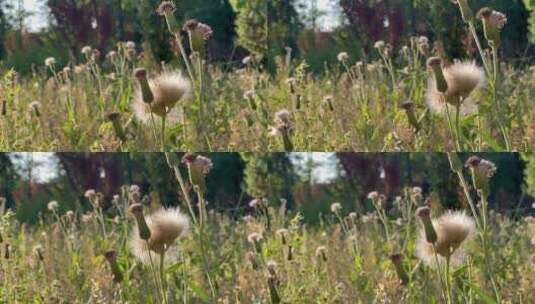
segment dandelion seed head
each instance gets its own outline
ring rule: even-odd
[[[140,238],[139,230],[136,224],[132,230],[129,243],[131,251],[136,258],[143,263],[149,263],[149,250],[158,254],[166,253],[170,249],[168,248],[174,247],[176,240],[186,235],[189,230],[189,218],[181,212],[178,207],[174,208],[161,208],[153,213],[144,217],[151,233],[150,238],[146,241]]]

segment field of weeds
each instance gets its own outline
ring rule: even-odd
[[[482,9],[477,16],[465,17],[467,35],[472,35],[480,53],[472,58],[448,59],[442,48],[425,37],[412,37],[402,45],[391,45],[382,41],[376,41],[373,59],[354,61],[352,53],[342,52],[337,56],[338,65],[326,65],[322,73],[311,73],[305,60],[293,57],[291,48],[273,60],[274,71],[266,71],[266,58],[253,53],[238,63],[209,63],[205,61],[205,47],[212,34],[211,26],[192,20],[180,26],[174,18],[174,3],[165,1],[158,9],[177,45],[176,62],[156,64],[143,57],[142,47],[132,42],[122,42],[108,48],[106,54],[89,45],[79,50],[82,60],[60,66],[53,57],[48,58],[28,76],[19,77],[14,70],[3,70],[0,85],[2,91],[0,149],[7,151],[159,151],[171,150],[220,151],[526,151],[533,149],[534,130],[535,71],[528,66],[515,66],[500,59],[500,31],[507,23],[506,16],[496,11]],[[484,32],[477,32],[475,26],[483,24]]]
[[[478,157],[468,158],[465,169],[453,153],[450,160],[466,202],[465,210],[448,210],[417,187],[408,185],[403,195],[390,202],[379,192],[368,193],[367,200],[374,210],[366,213],[359,207],[333,202],[328,213],[320,215],[320,225],[306,225],[298,210],[287,210],[284,197],[279,203],[260,198],[254,199],[239,213],[220,212],[209,209],[203,195],[205,188],[204,179],[211,169],[210,158],[188,155],[180,165],[170,158],[182,196],[182,207],[164,208],[156,203],[136,185],[127,185],[117,190],[110,202],[100,193],[90,189],[83,194],[91,207],[88,211],[66,210],[62,201],[51,201],[36,225],[28,226],[16,221],[11,210],[2,210],[1,223],[0,300],[6,303],[360,303],[530,303],[534,296],[535,257],[533,253],[535,222],[532,216],[520,217],[515,210],[499,213],[488,209],[489,182],[496,171],[494,164]]]

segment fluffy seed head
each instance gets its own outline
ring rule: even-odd
[[[468,115],[475,111],[476,106],[472,100],[468,98],[473,91],[483,86],[485,82],[485,72],[481,67],[477,66],[475,62],[457,62],[452,65],[444,68],[443,73],[448,86],[447,91],[443,94],[438,90],[434,74],[428,80],[428,88],[426,94],[426,101],[428,106],[433,112],[441,114],[445,113],[446,105],[444,100],[448,103],[454,105],[461,103],[461,114]]]
[[[174,244],[177,239],[182,237],[188,233],[189,229],[189,220],[187,216],[180,212],[179,208],[162,208],[147,216],[145,216],[145,220],[151,232],[150,238],[146,241],[141,239],[137,225],[132,229],[130,240],[130,247],[134,255],[143,263],[150,262],[149,257],[149,250],[159,254],[167,252]]]
[[[191,100],[192,94],[192,90],[190,81],[177,72],[167,72],[148,80],[149,86],[153,95],[153,100],[149,105],[143,101],[142,91],[140,86],[137,86],[131,106],[136,117],[141,121],[145,123],[149,123],[151,118],[151,112],[158,116],[162,117],[170,114],[176,104],[180,103],[184,105],[187,101]],[[143,77],[143,72],[137,69],[135,75],[137,77]]]
[[[57,210],[59,206],[59,203],[56,201],[50,201],[47,205],[48,210],[53,211]]]
[[[81,49],[81,53],[86,56],[87,56],[91,55],[92,51],[92,50],[91,46],[85,46]]]
[[[348,60],[349,58],[349,56],[347,52],[340,52],[337,56],[337,60],[340,62],[344,62]]]
[[[432,221],[433,226],[437,234],[437,240],[435,243],[436,252],[441,260],[449,256],[455,266],[463,262],[464,254],[461,245],[473,238],[476,229],[474,220],[464,212],[454,211],[448,211],[440,217]],[[422,229],[416,245],[416,254],[422,261],[431,266],[435,266],[435,259],[433,245],[426,240],[425,231]]]
[[[44,62],[45,64],[45,66],[50,67],[54,66],[56,63],[56,59],[52,57],[47,57],[49,58],[46,58]]]
[[[331,204],[330,208],[331,212],[336,213],[340,212],[342,209],[342,205],[338,202],[334,202],[336,203]]]
[[[371,200],[375,200],[377,199],[379,195],[377,191],[373,191],[369,193],[368,192],[367,198]]]

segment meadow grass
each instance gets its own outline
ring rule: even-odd
[[[187,177],[177,172],[177,182],[184,183],[182,214],[173,209],[162,210],[158,201],[145,199],[137,186],[123,186],[109,203],[91,189],[85,195],[92,207],[85,211],[58,212],[61,202],[51,202],[47,211],[35,225],[30,226],[16,222],[11,211],[3,212],[0,228],[2,238],[0,272],[1,276],[0,301],[7,303],[359,303],[530,303],[534,296],[535,260],[535,221],[533,217],[513,217],[515,211],[500,213],[487,209],[485,199],[485,184],[493,169],[482,159],[478,165],[473,161],[468,173],[461,169],[460,175],[474,178],[472,185],[480,195],[471,194],[465,211],[449,212],[435,199],[431,199],[418,188],[407,187],[401,196],[390,202],[381,193],[373,192],[367,198],[375,207],[368,212],[361,207],[332,203],[330,213],[321,215],[317,225],[306,225],[298,209],[291,210],[261,198],[252,201],[249,206],[230,211],[207,210],[202,196],[203,176],[209,169],[209,163],[202,159],[189,158]],[[180,229],[165,246],[160,267],[158,248],[148,255],[142,241],[153,247],[165,229]],[[427,242],[426,216],[430,218],[439,240]],[[150,237],[143,236],[140,221],[148,223]],[[171,168],[180,167],[170,158]],[[452,255],[445,259],[444,250],[450,251]],[[452,154],[452,168],[458,169]],[[167,217],[171,222],[160,219],[167,212]],[[181,223],[175,227],[167,227],[171,223]]]
[[[172,3],[164,1],[159,13],[165,18],[178,47],[175,62],[156,64],[149,59],[150,50],[144,49],[145,57],[139,58],[140,47],[131,42],[119,43],[116,48],[111,45],[106,56],[88,46],[82,49],[81,60],[71,62],[65,67],[56,66],[55,58],[49,58],[29,76],[18,77],[15,71],[1,70],[2,110],[0,140],[0,149],[14,151],[149,151],[182,150],[211,151],[528,151],[533,149],[535,111],[533,106],[535,70],[525,65],[513,65],[501,59],[499,51],[499,32],[507,21],[504,15],[491,10],[483,10],[479,17],[484,27],[484,35],[479,35],[475,27],[477,21],[473,15],[466,17],[467,34],[473,36],[479,53],[464,59],[464,70],[452,72],[455,60],[447,58],[439,44],[434,45],[425,37],[413,37],[403,45],[391,45],[379,40],[369,58],[356,62],[351,60],[353,54],[339,53],[337,64],[326,65],[322,73],[312,73],[303,59],[292,59],[290,48],[274,60],[277,69],[268,73],[265,69],[265,60],[254,54],[243,59],[242,63],[230,62],[210,63],[205,61],[205,43],[212,33],[210,27],[195,21],[188,21],[181,30],[174,19]],[[156,87],[162,82],[160,75],[175,75],[168,88],[178,90],[171,96]],[[443,67],[447,82],[435,83]],[[144,78],[137,78],[133,75],[135,68],[142,68]],[[428,68],[426,60],[441,58]],[[287,112],[286,121],[279,120],[281,111]],[[459,85],[464,86],[461,92],[455,92]]]

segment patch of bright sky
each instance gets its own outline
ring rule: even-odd
[[[322,12],[322,16],[318,18],[317,22],[320,30],[326,31],[331,30],[337,27],[341,24],[341,9],[339,5],[337,0],[298,0],[298,3],[305,7],[299,11],[300,16],[301,14],[301,18],[306,17],[314,2],[316,3],[318,11]]]
[[[54,153],[34,152],[26,152],[22,153],[12,153],[12,160],[20,172],[26,172],[29,165],[32,169],[32,178],[35,182],[44,183],[49,182],[59,176],[59,163]],[[316,165],[312,174],[313,181],[319,183],[326,183],[338,177],[338,173],[337,161],[334,153],[293,153],[295,157],[291,157],[291,159],[298,168],[302,168],[307,160],[307,159],[311,158]]]
[[[16,11],[20,9],[21,4],[25,11],[29,16],[25,17],[24,27],[31,32],[39,31],[47,26],[47,20],[48,12],[45,4],[43,0],[8,0],[8,2],[13,8]]]
[[[308,10],[311,8],[314,1],[317,3],[317,7],[323,14],[318,20],[318,24],[321,30],[330,30],[340,25],[340,8],[338,5],[338,1],[334,0],[298,0],[299,3],[303,5],[306,9],[298,11],[302,16],[306,16]],[[26,11],[31,14],[24,22],[29,31],[37,31],[47,26],[47,20],[48,12],[45,4],[43,0],[9,0],[16,9],[21,2]]]
[[[18,171],[27,176],[28,169],[31,165],[31,177],[34,182],[43,183],[49,182],[59,176],[59,172],[58,159],[56,158],[54,153],[44,152],[25,152],[21,153],[13,153],[11,158]]]

